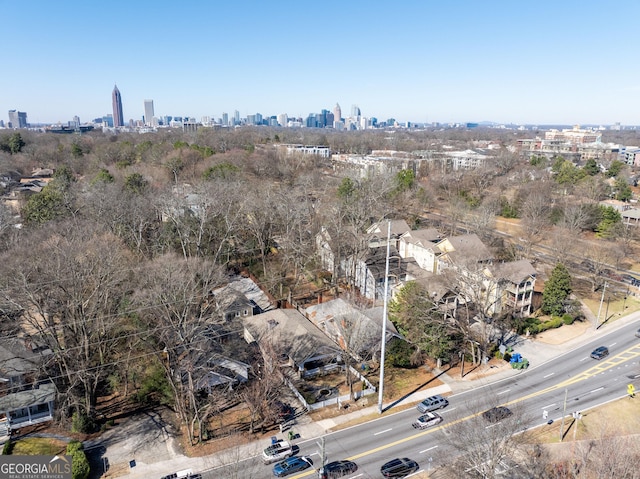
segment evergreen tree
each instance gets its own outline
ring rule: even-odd
[[[545,284],[542,300],[542,310],[544,314],[561,315],[564,311],[564,305],[572,290],[571,285],[571,277],[566,267],[561,263],[557,263],[552,271],[549,279]]]
[[[597,163],[595,159],[588,159],[585,164],[583,168],[583,170],[586,174],[590,176],[594,176],[598,174],[600,170]]]

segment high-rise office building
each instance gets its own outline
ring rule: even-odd
[[[351,117],[357,118],[361,116],[361,112],[359,106],[354,104],[351,108]]]
[[[28,124],[27,123],[27,112],[22,112],[15,110],[9,110],[8,113],[9,118],[10,128],[27,128]]]
[[[113,122],[113,127],[120,127],[124,126],[123,114],[121,96],[116,84],[112,93]]]
[[[149,126],[153,126],[154,120],[154,109],[153,100],[144,100],[144,121],[145,125]]]
[[[336,105],[333,110],[334,117],[334,121],[339,121],[342,119],[342,115],[340,106],[337,102]]]
[[[234,125],[239,125],[240,123],[240,114],[238,110],[235,110],[234,113]]]
[[[222,114],[222,118],[221,122],[223,126],[229,126],[229,122],[228,113],[224,112]]]

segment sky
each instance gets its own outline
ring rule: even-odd
[[[640,125],[640,66],[634,22],[640,15],[639,0],[598,1],[594,0],[413,0],[381,1],[375,0],[319,1],[261,0],[103,1],[0,0],[4,60],[0,70],[0,119],[7,121],[10,108],[27,112],[29,123],[65,123],[77,115],[83,123],[112,112],[111,95],[115,83],[122,94],[124,120],[143,118],[145,98],[154,100],[155,116],[220,117],[238,110],[241,117],[260,112],[264,117],[285,113],[298,118],[340,105],[345,118],[355,103],[365,117],[422,123],[483,122],[525,124]]]

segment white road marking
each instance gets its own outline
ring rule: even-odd
[[[542,407],[542,410],[546,410],[551,408],[557,404],[555,403]]]
[[[556,373],[551,372],[553,373],[551,373],[547,375],[543,376],[544,379],[545,377],[545,379],[554,375]]]
[[[497,395],[499,395],[504,394],[510,392],[511,389],[507,389],[505,390],[497,393]]]
[[[382,434],[388,432],[392,430],[392,428],[390,428],[388,429],[374,433],[374,437],[376,435]]]
[[[438,447],[438,445],[436,445],[422,451],[419,451],[419,453],[424,453],[434,449]]]

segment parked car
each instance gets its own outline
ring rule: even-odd
[[[417,429],[425,429],[437,425],[443,421],[442,417],[436,413],[429,412],[417,418],[417,420],[411,425]]]
[[[263,450],[263,461],[266,465],[286,458],[293,455],[293,450],[291,444],[283,440],[279,440]]]
[[[597,348],[590,354],[591,358],[599,360],[609,355],[609,351],[607,347],[603,346]]]
[[[279,477],[283,477],[296,472],[302,471],[312,466],[312,462],[310,458],[305,456],[303,457],[294,456],[286,459],[280,462],[273,467],[273,472],[274,476]]]
[[[344,460],[331,462],[325,465],[319,470],[318,475],[319,479],[336,479],[343,476],[356,472],[358,468],[356,464],[352,461]]]
[[[511,416],[513,413],[509,408],[502,406],[498,406],[490,409],[482,413],[482,417],[488,421],[494,423],[496,423]]]
[[[191,469],[186,469],[184,470],[178,471],[161,477],[161,479],[191,479],[201,477],[200,473],[195,475]]]
[[[402,478],[417,471],[420,468],[417,462],[408,458],[396,458],[384,464],[381,468],[381,474],[386,478]]]
[[[432,411],[446,407],[449,403],[447,399],[439,395],[435,395],[425,399],[417,405],[417,409],[420,413],[424,413]]]

